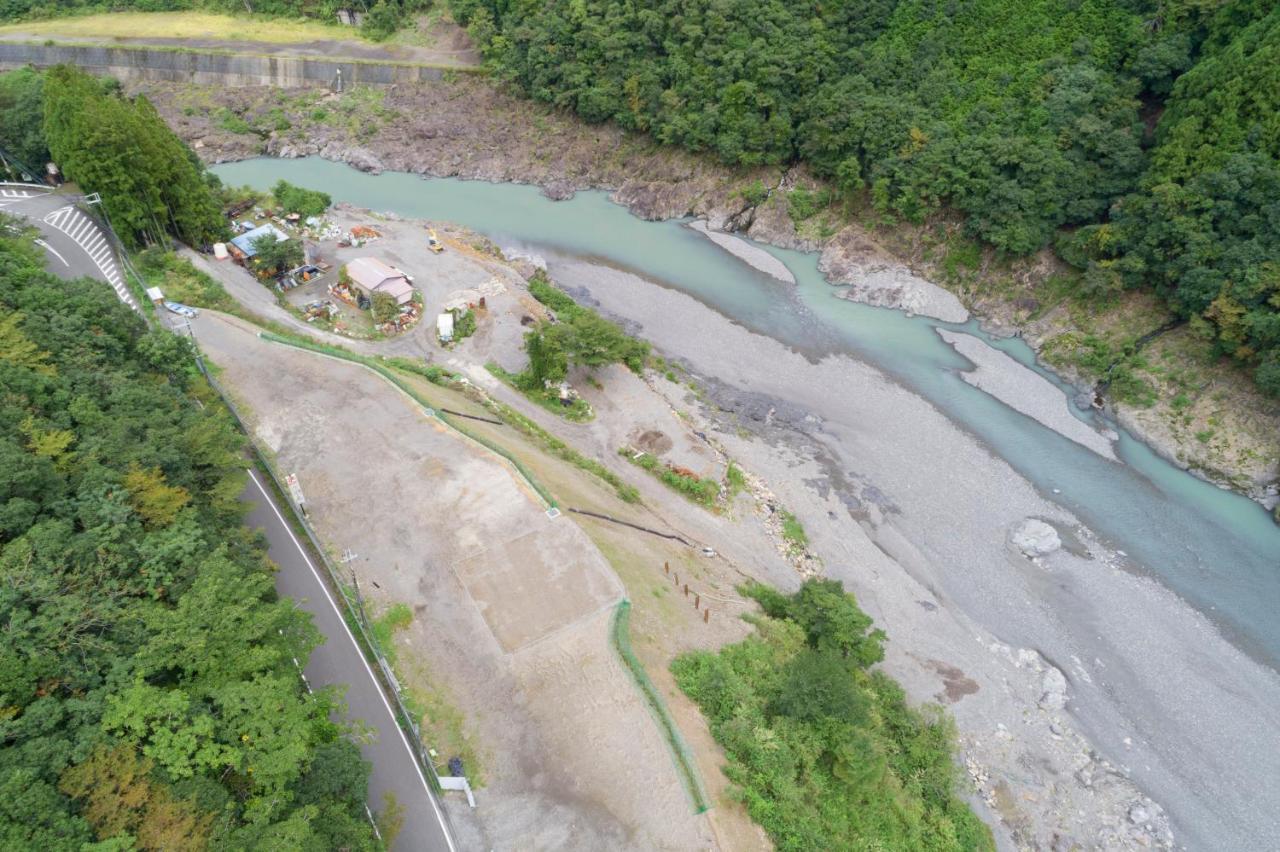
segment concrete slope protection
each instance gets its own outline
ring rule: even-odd
[[[326,641],[313,651],[304,670],[309,683],[316,686],[347,685],[346,698],[349,717],[359,720],[376,732],[375,738],[361,744],[361,753],[372,765],[368,793],[370,808],[382,808],[389,792],[403,809],[403,825],[391,849],[457,852],[443,814],[430,789],[410,745],[370,667],[320,575],[256,473],[250,469],[250,481],[240,499],[253,505],[245,521],[249,526],[263,530],[268,540],[268,555],[279,568],[276,583],[280,595],[292,598],[308,614]]]

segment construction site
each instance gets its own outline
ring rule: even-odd
[[[641,377],[618,365],[571,378],[595,415],[588,423],[571,423],[530,403],[484,369],[488,362],[519,370],[523,363],[522,339],[530,319],[546,311],[526,290],[523,273],[477,236],[440,225],[381,220],[345,207],[332,212],[333,230],[344,235],[362,224],[379,234],[356,247],[319,239],[315,249],[332,270],[372,253],[394,269],[410,269],[427,316],[469,311],[476,319],[474,334],[442,341],[435,323],[423,322],[385,339],[344,339],[295,309],[324,278],[278,297],[238,266],[191,255],[251,312],[319,342],[343,344],[353,357],[410,356],[444,366],[461,380],[440,386],[410,372],[399,376],[400,388],[368,367],[265,338],[246,320],[206,310],[193,324],[198,341],[262,447],[306,491],[309,519],[328,549],[350,569],[375,624],[386,621],[396,677],[421,717],[422,737],[442,763],[456,758],[475,790],[475,809],[458,795],[444,798],[461,840],[477,848],[767,848],[766,838],[727,794],[720,753],[697,710],[674,685],[667,668],[677,653],[738,640],[751,629],[739,617],[754,608],[733,587],[752,576],[792,585],[798,581],[753,493],[736,493],[715,513],[693,505],[617,454],[624,445],[713,480],[723,476],[726,461],[671,405],[688,390],[657,373]],[[586,459],[636,487],[640,500],[629,503]]]

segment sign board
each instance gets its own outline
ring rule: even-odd
[[[291,473],[286,476],[286,483],[294,503],[302,507],[305,503],[305,498],[298,482],[296,474]]]

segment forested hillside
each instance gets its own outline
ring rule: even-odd
[[[341,698],[328,690],[307,694],[295,665],[318,641],[317,632],[291,601],[277,599],[262,544],[241,525],[242,438],[191,371],[184,340],[146,327],[100,282],[56,280],[43,271],[43,255],[12,219],[0,223],[0,623],[0,848],[17,850],[150,849],[378,849],[363,809],[368,769],[344,729],[329,719]]]
[[[1007,253],[1023,254],[1051,245],[1084,272],[1079,283],[1087,296],[1103,297],[1125,287],[1156,288],[1182,315],[1196,319],[1227,353],[1255,367],[1263,389],[1280,395],[1280,284],[1261,261],[1280,255],[1279,166],[1280,8],[1265,0],[1026,0],[837,0],[819,5],[732,0],[698,3],[669,0],[640,4],[608,0],[450,0],[456,17],[468,25],[495,71],[535,98],[572,109],[588,121],[611,121],[740,165],[808,163],[849,201],[918,222],[943,205],[964,212],[969,233]]]
[[[115,79],[99,80],[71,66],[59,66],[44,72],[22,69],[0,74],[0,146],[40,175],[47,160],[54,159],[67,179],[75,181],[84,193],[100,193],[104,210],[122,241],[134,248],[160,241],[168,234],[198,247],[224,236],[226,229],[217,195],[218,182],[206,173],[197,156],[171,131],[145,98],[124,98]]]

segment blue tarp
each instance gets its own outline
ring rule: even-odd
[[[246,257],[253,257],[256,253],[252,245],[253,241],[267,234],[274,234],[278,243],[288,239],[287,235],[271,224],[265,224],[230,240],[232,244],[238,248]]]

